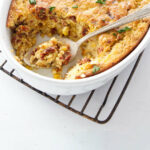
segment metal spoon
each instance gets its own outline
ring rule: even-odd
[[[88,34],[76,42],[73,41],[67,38],[65,38],[59,37],[60,40],[65,41],[65,43],[69,44],[70,46],[72,56],[71,60],[73,60],[77,53],[79,49],[80,45],[88,39],[92,37],[105,32],[110,30],[121,26],[128,23],[141,19],[145,17],[146,17],[150,16],[150,4],[145,5],[143,8],[141,8],[132,13],[127,16],[126,16],[111,24],[103,27],[93,32]],[[24,58],[25,64],[26,62],[29,66],[33,66],[30,63],[29,59],[30,57],[31,51],[29,51]]]

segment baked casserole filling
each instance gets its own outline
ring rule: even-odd
[[[66,37],[74,41],[78,40],[87,34],[114,22],[119,19],[131,13],[137,9],[142,7],[150,2],[150,0],[12,0],[8,16],[7,27],[11,29],[12,33],[12,37],[11,41],[14,49],[16,53],[17,58],[25,67],[26,65],[23,60],[26,53],[36,44],[36,39],[38,33],[42,36],[47,36],[52,37],[55,33],[63,37]],[[69,45],[67,45],[54,38],[41,44],[33,50],[33,54],[31,55],[30,62],[36,67],[48,68],[52,68],[54,78],[59,79],[72,80],[76,79],[80,79],[92,76],[102,72],[108,69],[116,64],[126,57],[137,46],[144,36],[148,29],[149,25],[149,19],[146,18],[141,20],[130,23],[115,29],[109,31],[89,39],[81,45],[82,59],[69,69],[64,78],[62,78],[61,73],[64,65],[68,64],[71,56],[70,51]]]

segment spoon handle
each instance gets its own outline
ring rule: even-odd
[[[120,26],[131,22],[134,21],[141,19],[150,15],[150,4],[147,4],[147,5],[140,9],[139,9],[132,13],[127,16],[126,16],[111,24],[103,27],[102,28],[97,30],[93,32],[88,34],[79,40],[77,41],[77,45],[79,46],[85,41],[90,38],[94,36],[102,33],[112,29],[116,28]]]

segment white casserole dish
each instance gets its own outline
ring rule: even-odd
[[[58,80],[51,78],[46,77],[35,73],[27,69],[21,65],[15,60],[14,55],[11,51],[12,47],[10,37],[10,30],[6,28],[6,22],[9,8],[11,1],[12,0],[1,0],[0,3],[0,47],[7,56],[10,61],[15,68],[19,73],[23,79],[34,87],[43,91],[49,94],[68,95],[78,94],[90,91],[91,90],[95,89],[101,86],[117,75],[134,60],[138,57],[138,56],[144,49],[148,43],[148,41],[150,38],[150,30],[148,30],[148,31],[143,39],[140,43],[135,49],[134,51],[118,64],[104,72],[94,76],[85,79],[68,81],[66,80]]]

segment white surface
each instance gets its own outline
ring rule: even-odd
[[[150,116],[149,118],[150,111],[150,66],[149,68],[150,60],[150,52],[148,49],[144,54],[136,72],[117,110],[112,119],[108,124],[102,125],[94,123],[75,114],[57,105],[22,85],[9,77],[0,71],[0,149],[3,150],[70,150],[150,150]],[[113,103],[113,97],[115,99],[117,93],[119,93],[122,83],[128,75],[128,71],[131,66],[122,73],[117,82],[114,89],[114,94],[112,94],[107,106],[105,110],[109,110],[110,104]],[[93,98],[99,100],[97,103],[101,101],[101,96],[106,90],[108,85],[105,86],[97,90]],[[77,97],[79,102],[83,103],[83,99],[88,96],[85,94]],[[97,105],[94,105],[89,108],[89,112],[93,111]],[[68,97],[64,97],[67,102]],[[74,105],[77,105],[76,100]],[[6,67],[9,68],[8,64]]]

